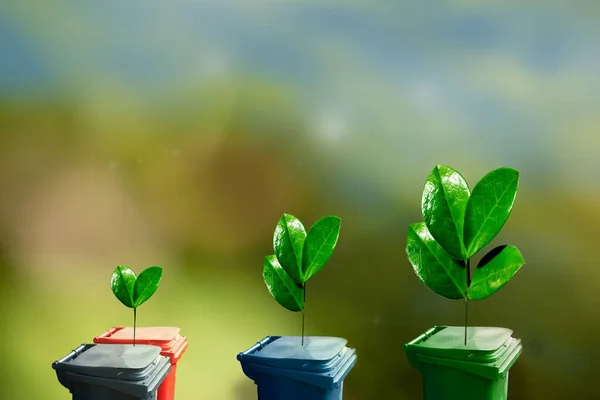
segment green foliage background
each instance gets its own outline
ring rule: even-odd
[[[117,263],[139,270],[154,264],[164,269],[160,288],[138,316],[139,325],[179,326],[191,343],[177,370],[177,399],[255,399],[255,385],[243,375],[235,356],[268,334],[300,334],[300,315],[281,308],[266,290],[261,274],[264,255],[272,251],[273,223],[286,211],[307,222],[325,215],[339,215],[344,223],[335,254],[307,289],[307,334],[341,336],[358,349],[359,361],[345,382],[345,399],[417,399],[420,395],[419,374],[408,365],[401,346],[435,324],[461,325],[464,305],[435,296],[417,279],[405,256],[406,226],[421,219],[419,199],[425,179],[434,164],[452,165],[473,183],[490,170],[505,165],[521,170],[519,195],[508,223],[489,247],[508,242],[520,248],[528,264],[498,294],[469,306],[470,325],[510,327],[523,341],[525,351],[510,373],[510,399],[597,399],[599,305],[597,244],[600,231],[599,119],[600,94],[597,3],[547,1],[528,8],[521,2],[438,1],[361,3],[357,2],[175,2],[160,4],[149,1],[81,3],[57,0],[45,5],[10,0],[0,4],[0,48],[6,56],[0,64],[0,334],[5,347],[0,379],[6,399],[69,399],[57,380],[50,363],[114,325],[131,325],[131,313],[110,293],[109,278]]]

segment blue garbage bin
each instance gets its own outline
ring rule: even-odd
[[[346,347],[347,339],[331,337],[305,337],[303,346],[299,336],[268,336],[244,352],[238,354],[237,358],[240,362],[244,373],[256,383],[259,400],[341,400],[343,393],[343,381],[357,361],[356,349]]]

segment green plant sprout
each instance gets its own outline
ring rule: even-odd
[[[483,177],[470,192],[467,183],[460,173],[450,167],[437,165],[426,180],[422,196],[421,208],[424,222],[414,223],[409,226],[407,239],[406,252],[416,274],[426,286],[439,295],[449,299],[465,299],[465,346],[467,342],[468,300],[479,300],[489,297],[505,285],[524,264],[524,259],[518,249],[511,245],[502,245],[494,248],[483,257],[472,274],[470,261],[473,256],[492,241],[502,228],[510,215],[517,193],[519,177],[519,171],[509,168],[501,168],[493,170]]]
[[[309,230],[307,234],[303,225],[295,216],[284,214],[279,220],[276,227],[273,240],[274,254],[265,257],[263,267],[263,277],[270,293],[280,305],[293,312],[302,312],[302,346],[304,342],[304,325],[305,317],[306,285],[307,281],[320,271],[329,259],[333,252],[338,240],[341,222],[340,218],[335,216],[326,216],[317,221]]]
[[[159,286],[162,274],[162,268],[157,266],[152,266],[141,272],[137,279],[135,272],[127,266],[117,266],[112,275],[111,280],[111,288],[114,294],[121,303],[127,307],[133,308],[134,319],[133,330],[133,346],[135,346],[136,328],[137,316],[136,312],[138,307],[145,302],[155,293]]]

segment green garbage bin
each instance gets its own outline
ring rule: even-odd
[[[412,341],[403,346],[410,364],[421,373],[423,381],[423,400],[506,400],[508,396],[508,376],[509,370],[522,352],[521,340],[512,337],[513,331],[505,328],[485,327],[469,327],[467,333],[467,344],[464,343],[465,327],[453,327],[437,326],[430,329]]]

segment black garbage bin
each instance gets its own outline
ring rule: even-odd
[[[171,365],[168,357],[161,356],[161,347],[146,345],[90,344],[83,344],[66,356],[52,364],[60,383],[72,393],[72,400],[155,400],[158,388],[169,372]]]

